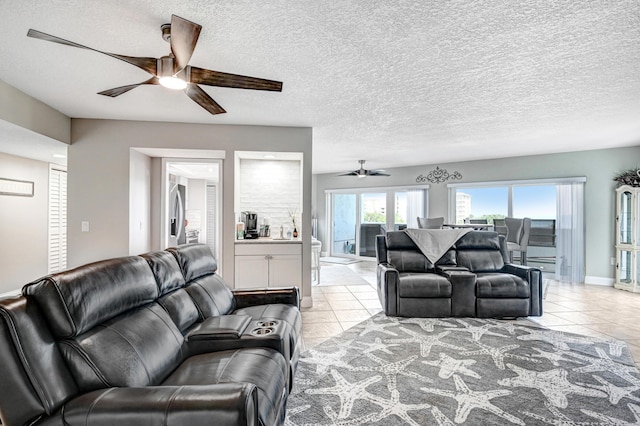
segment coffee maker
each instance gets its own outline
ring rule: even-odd
[[[259,236],[257,213],[249,211],[241,212],[241,222],[243,222],[245,226],[244,233],[244,239],[257,239]]]

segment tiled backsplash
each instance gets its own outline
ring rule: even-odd
[[[262,223],[263,218],[268,217],[274,237],[282,225],[291,227],[291,221],[288,215],[289,210],[296,210],[298,223],[300,222],[301,182],[300,161],[240,159],[240,187],[235,189],[239,192],[239,203],[240,209],[237,214],[243,211],[255,211],[258,215],[259,224]]]

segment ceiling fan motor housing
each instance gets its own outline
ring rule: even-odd
[[[166,24],[161,25],[162,37],[166,42],[170,42],[171,34],[171,25],[170,23],[166,23]]]
[[[171,77],[175,75],[175,62],[173,56],[164,56],[157,59],[157,75],[159,78],[164,77]]]

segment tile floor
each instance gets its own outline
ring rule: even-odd
[[[550,281],[543,307],[544,315],[540,317],[528,317],[529,320],[548,328],[592,336],[622,340],[628,344],[637,364],[640,368],[640,295],[616,289],[612,287],[578,284],[569,284]],[[375,262],[363,261],[346,266],[366,280],[370,285],[334,285],[340,283],[339,274],[332,274],[331,283],[321,279],[321,285],[314,285],[312,289],[313,307],[302,309],[303,325],[303,335],[305,348],[309,348],[337,334],[381,311],[376,290]],[[322,268],[329,268],[336,265],[322,263]]]

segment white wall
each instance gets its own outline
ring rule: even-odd
[[[131,150],[130,155],[129,184],[129,254],[134,255],[145,253],[151,250],[150,225],[151,185],[151,158],[134,150]]]
[[[0,247],[0,293],[21,289],[23,285],[48,273],[48,216],[49,164],[44,162],[24,158],[0,153],[0,177],[34,182],[34,197],[0,195],[0,233],[2,240]]]
[[[464,179],[447,182],[454,183],[477,182],[586,176],[587,180],[585,187],[586,277],[614,278],[614,268],[610,263],[610,258],[615,256],[614,243],[615,210],[613,177],[621,171],[640,166],[640,145],[636,147],[566,153],[429,165],[391,169],[386,170],[392,175],[386,178],[382,177],[357,179],[329,174],[317,175],[316,182],[314,208],[319,218],[320,237],[323,241],[323,247],[329,247],[324,240],[327,228],[325,213],[325,190],[340,188],[392,186],[402,186],[416,184],[416,178],[421,175],[425,176],[437,166],[451,173],[458,170]],[[431,183],[429,193],[429,216],[447,216],[448,202],[447,183],[436,184]]]
[[[223,163],[222,256],[222,263],[226,282],[233,282],[235,241],[234,186],[234,151],[269,151],[302,152],[304,156],[303,201],[306,212],[310,212],[311,192],[312,130],[308,128],[218,125],[78,119],[72,119],[72,143],[68,151],[68,210],[68,267],[81,265],[92,261],[129,254],[130,147],[224,150],[226,158]],[[150,220],[151,250],[159,249],[160,213],[159,195],[155,193],[161,186],[155,181],[160,170],[157,161],[151,161],[151,177]],[[303,271],[310,271],[310,214],[306,213],[301,220],[303,243]],[[310,297],[311,283],[310,273],[303,276],[303,296]],[[81,233],[81,221],[91,221],[90,233]]]

